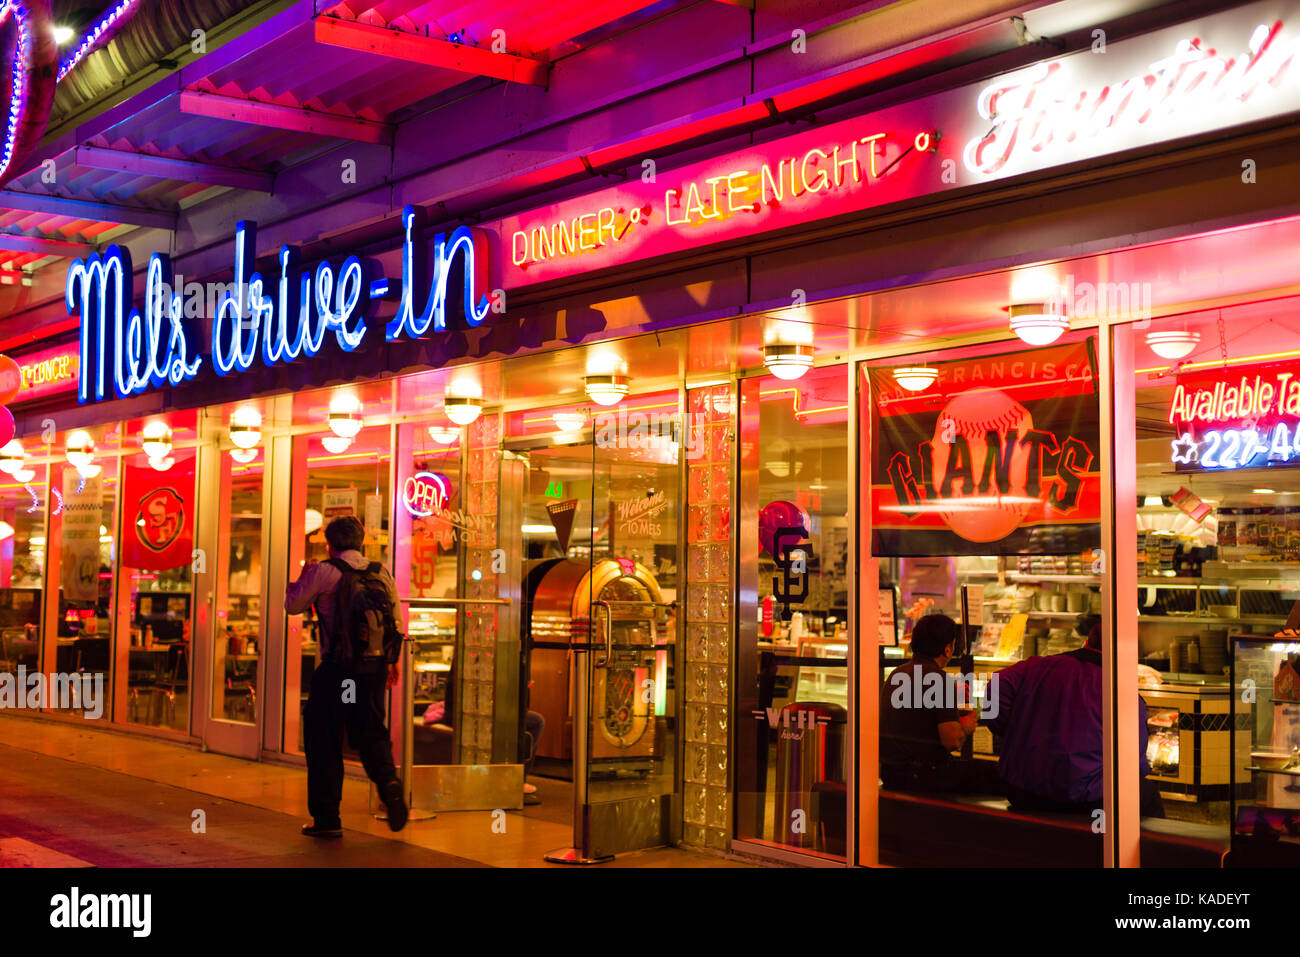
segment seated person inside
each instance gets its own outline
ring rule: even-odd
[[[911,639],[912,657],[893,671],[882,688],[880,700],[880,761],[882,784],[888,789],[918,791],[959,791],[968,789],[970,776],[968,763],[953,758],[952,751],[959,751],[977,725],[977,711],[958,711],[955,678],[943,670],[954,655],[961,638],[959,625],[943,613],[922,616],[913,629]]]
[[[1065,654],[1028,658],[1000,671],[991,678],[996,705],[984,722],[1001,738],[999,771],[1013,810],[1089,813],[1102,804],[1103,766],[1101,624],[1093,624],[1084,647]],[[1139,757],[1142,768],[1142,816],[1164,817],[1159,793],[1153,782],[1146,780],[1147,709],[1139,694]]]

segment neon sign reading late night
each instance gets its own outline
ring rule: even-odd
[[[187,314],[181,291],[171,292],[173,275],[168,256],[154,253],[147,266],[144,311],[131,307],[133,273],[129,251],[115,245],[71,264],[65,281],[65,304],[69,315],[81,315],[79,403],[103,400],[110,379],[117,398],[138,394],[167,384],[177,386],[196,377],[207,357],[218,376],[249,370],[259,359],[267,367],[317,355],[331,331],[341,351],[354,352],[365,339],[372,300],[388,296],[389,279],[372,277],[373,265],[352,255],[338,267],[324,260],[312,270],[299,269],[299,249],[286,244],[280,248],[278,277],[265,277],[255,269],[256,224],[240,221],[235,232],[234,280],[217,301],[208,350],[200,349],[199,332]],[[386,341],[446,332],[448,285],[458,260],[463,278],[463,308],[466,324],[478,327],[489,311],[486,247],[465,227],[435,237],[434,274],[425,284],[422,247],[417,255],[416,211],[410,205],[403,210],[404,236],[400,293],[396,315],[385,327]]]
[[[846,190],[882,178],[910,153],[926,154],[938,140],[937,133],[923,132],[900,141],[881,131],[767,158],[740,168],[710,168],[662,189],[662,208],[657,194],[638,204],[593,203],[589,208],[510,232],[512,266],[523,267],[576,256],[639,237],[637,231],[661,227],[671,231],[744,216],[756,216],[785,204],[814,202],[822,195]]]
[[[1257,371],[1220,378],[1192,377],[1180,378],[1172,396],[1168,420],[1179,434],[1171,443],[1171,462],[1180,470],[1218,470],[1300,464],[1300,368],[1285,365],[1264,367]]]

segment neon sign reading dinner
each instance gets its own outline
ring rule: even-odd
[[[968,141],[962,155],[968,171],[985,175],[1007,174],[1027,165],[1043,165],[1043,159],[1078,141],[1093,155],[1105,139],[1132,139],[1115,146],[1141,145],[1137,133],[1166,121],[1195,121],[1237,108],[1252,98],[1274,93],[1284,80],[1294,83],[1296,76],[1293,61],[1300,50],[1300,36],[1282,36],[1281,20],[1255,27],[1242,53],[1224,57],[1197,38],[1180,39],[1168,56],[1151,63],[1147,71],[1115,83],[1083,89],[1070,85],[1069,65],[1081,62],[1079,56],[1038,64],[1004,77],[981,90],[976,105],[980,116],[994,124],[990,130]]]
[[[708,176],[689,179],[664,190],[662,220],[665,227],[691,227],[739,215],[756,214],[782,203],[854,186],[883,176],[909,151],[929,152],[937,137],[925,131],[898,149],[894,158],[887,157],[888,134],[881,132],[815,148],[760,164],[757,169],[734,169]],[[636,229],[651,226],[656,215],[654,200],[638,206],[605,206],[526,229],[515,230],[511,236],[512,264],[521,266],[574,256],[623,241]]]
[[[143,311],[132,307],[133,272],[130,251],[115,245],[72,263],[65,279],[65,304],[69,315],[80,314],[80,403],[103,400],[110,380],[116,397],[135,395],[166,384],[176,386],[195,378],[208,358],[218,376],[247,371],[259,360],[267,367],[317,355],[331,332],[342,352],[353,352],[364,342],[372,301],[388,295],[389,279],[375,276],[372,263],[351,255],[338,267],[324,260],[313,269],[300,269],[298,247],[283,244],[278,255],[278,275],[265,277],[255,269],[256,224],[241,220],[235,231],[234,280],[217,301],[208,349],[202,349],[192,310],[187,312],[181,291],[173,291],[170,257],[154,252],[147,265]],[[478,326],[489,312],[489,296],[474,292],[487,288],[486,246],[465,226],[434,238],[433,276],[425,280],[423,244],[417,254],[415,209],[407,205],[403,212],[402,275],[396,315],[385,326],[386,341],[446,331],[448,284],[458,260],[463,278],[463,311],[467,325]]]
[[[1203,385],[1179,382],[1172,397],[1168,421],[1180,431],[1179,437],[1171,442],[1171,462],[1177,466],[1219,470],[1285,464],[1300,464],[1300,376],[1295,368],[1236,376]]]

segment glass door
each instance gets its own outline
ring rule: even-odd
[[[680,468],[675,395],[660,416],[649,410],[654,399],[627,399],[625,408],[588,412],[592,434],[566,444],[530,452],[529,511],[524,530],[534,532],[525,549],[536,560],[552,555],[553,566],[542,569],[532,604],[534,642],[541,638],[542,626],[568,610],[567,654],[572,679],[569,733],[574,789],[574,844],[547,857],[564,863],[596,863],[622,852],[673,842],[677,727],[676,662]],[[529,710],[547,706],[547,697],[534,689]],[[552,701],[552,714],[563,710]],[[545,673],[534,664],[533,674]]]
[[[210,598],[211,614],[201,615],[212,638],[207,673],[207,719],[203,738],[209,750],[251,758],[260,756],[260,729],[264,711],[262,674],[266,639],[266,581],[268,529],[266,518],[271,497],[267,453],[261,434],[267,409],[252,403],[205,412],[200,429],[207,442],[208,464],[199,481],[210,475],[220,490],[217,503],[207,506],[218,531],[212,542],[216,556],[204,556],[215,565]]]

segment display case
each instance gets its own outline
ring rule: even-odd
[[[414,679],[414,703],[416,716],[422,715],[430,704],[445,700],[447,683],[454,661],[456,637],[457,612],[454,607],[441,607],[416,600],[407,606],[407,631],[411,644]]]
[[[1235,756],[1231,786],[1233,853],[1252,858],[1284,856],[1291,864],[1300,863],[1300,639],[1256,636],[1234,636],[1230,676],[1232,684],[1232,751]]]

